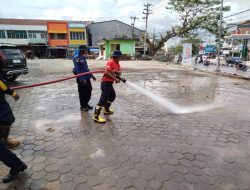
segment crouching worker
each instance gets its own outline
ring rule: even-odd
[[[17,178],[18,173],[23,171],[28,168],[27,167],[15,154],[10,151],[7,147],[15,147],[19,145],[20,143],[19,141],[8,138],[11,124],[15,121],[13,114],[9,105],[6,101],[5,98],[5,93],[10,95],[16,100],[20,99],[19,98],[18,94],[12,90],[5,84],[1,74],[0,75],[0,161],[2,161],[6,166],[10,167],[10,171],[8,175],[3,178],[3,183],[7,183],[12,181]]]
[[[103,76],[101,84],[101,96],[99,102],[96,106],[95,108],[93,120],[100,123],[104,123],[106,122],[105,118],[101,117],[100,115],[103,108],[104,108],[104,114],[113,114],[114,110],[110,108],[110,107],[112,103],[115,99],[116,98],[116,94],[114,90],[113,85],[114,82],[118,83],[121,81],[115,76],[120,75],[121,75],[121,71],[119,61],[122,55],[122,51],[117,50],[113,52],[111,59],[107,62],[104,75]]]

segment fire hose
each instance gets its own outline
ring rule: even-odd
[[[106,71],[102,70],[96,70],[94,71],[82,73],[75,75],[60,79],[56,80],[49,81],[35,84],[27,85],[19,86],[10,88],[13,90],[16,90],[30,88],[46,85],[60,82],[67,80],[68,80],[78,77],[87,75],[97,73],[103,73]],[[116,75],[115,77],[122,81],[124,84],[126,81],[126,79],[121,78],[120,75]]]
[[[55,83],[60,82],[67,80],[68,80],[78,77],[87,75],[97,73],[104,73],[104,70],[96,70],[94,71],[82,73],[75,75],[60,79],[56,80],[49,81],[35,84],[27,85],[19,86],[10,88],[13,90],[16,90],[29,88],[41,86]]]

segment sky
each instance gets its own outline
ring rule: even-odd
[[[155,29],[155,33],[159,35],[168,29],[177,22],[176,16],[165,9],[167,5],[168,0],[97,0],[24,0],[0,0],[1,5],[0,18],[16,18],[39,19],[66,20],[73,20],[96,21],[94,22],[116,19],[122,21],[128,24],[131,24],[131,16],[135,16],[139,18],[135,23],[135,27],[145,30],[145,19],[143,19],[143,4],[147,2],[151,3],[152,14],[149,17],[149,24],[148,30],[151,35]],[[250,0],[224,0],[224,4],[231,6],[231,11],[226,13],[225,16],[227,16],[250,8]],[[243,20],[250,19],[250,11],[224,20],[227,22],[237,22]]]

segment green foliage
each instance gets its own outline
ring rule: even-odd
[[[179,54],[180,52],[182,55],[183,49],[183,45],[181,44],[179,44],[175,46],[170,46],[172,47],[168,48],[168,52],[173,53],[175,55]]]
[[[170,53],[174,53],[176,55],[183,52],[183,44],[186,43],[191,43],[192,45],[192,54],[195,55],[198,53],[199,47],[202,42],[202,40],[197,38],[193,38],[192,37],[185,39],[181,41],[178,45],[174,47],[175,46],[171,46],[168,50]]]

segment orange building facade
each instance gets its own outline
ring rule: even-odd
[[[48,41],[48,44],[53,47],[64,46],[62,47],[67,47],[69,44],[68,27],[68,23],[66,22],[57,21],[59,22],[52,21],[54,22],[47,22]]]

